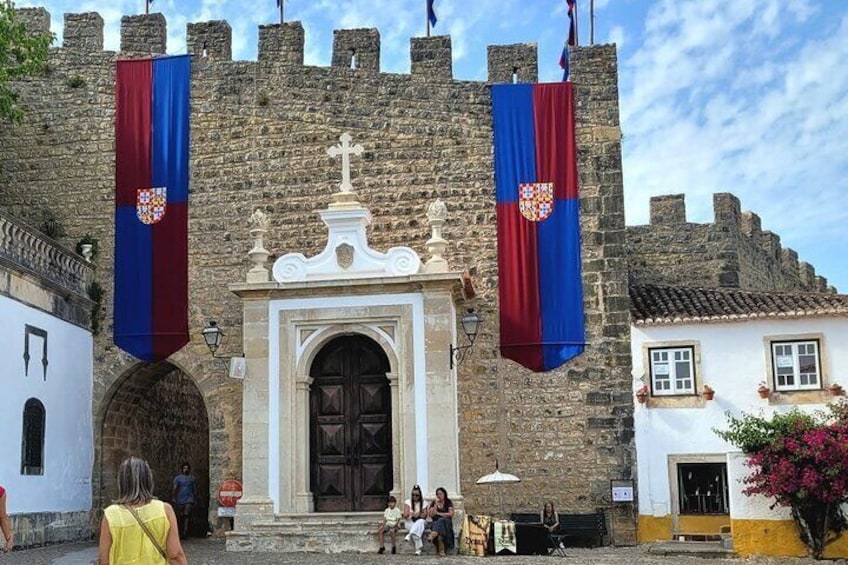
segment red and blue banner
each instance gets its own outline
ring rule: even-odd
[[[550,84],[501,84],[492,86],[495,172],[497,203],[501,355],[535,371],[550,371],[583,352],[585,340],[581,267],[579,209],[572,83]]]
[[[188,221],[190,55],[151,59],[118,61],[116,76],[116,183],[114,341],[120,348],[142,360],[153,361],[164,359],[188,343]]]

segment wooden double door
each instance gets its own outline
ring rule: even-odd
[[[383,510],[386,506],[386,498],[393,485],[392,466],[391,394],[387,374],[390,369],[387,357],[379,345],[369,338],[361,335],[347,335],[333,339],[320,351],[312,365],[310,375],[313,379],[310,394],[310,472],[316,512],[372,511]]]

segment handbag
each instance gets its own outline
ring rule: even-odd
[[[167,564],[168,560],[166,552],[153,535],[147,526],[140,518],[135,509],[128,505],[123,505],[133,516],[159,553],[163,559]]]

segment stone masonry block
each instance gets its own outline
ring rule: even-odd
[[[411,69],[411,74],[439,80],[449,80],[453,79],[452,66],[452,48],[450,36],[432,36],[430,37],[414,37],[410,39]]]
[[[673,194],[671,195],[655,196],[650,198],[650,225],[677,225],[686,223],[685,194]]]
[[[304,65],[304,30],[300,20],[282,24],[260,25],[259,30],[258,60],[264,62],[277,62],[289,66]]]
[[[16,19],[24,23],[27,30],[30,34],[46,33],[50,33],[50,13],[45,9],[40,7],[38,8],[20,8],[15,10],[15,15]]]
[[[609,429],[617,427],[617,418],[597,418],[591,417],[587,419],[588,429]]]
[[[334,30],[333,52],[331,66],[374,72],[380,72],[380,35],[378,30],[374,28],[361,28],[363,29]]]
[[[606,405],[611,403],[611,394],[604,392],[591,392],[586,395],[586,400],[587,404],[592,405]]]
[[[536,43],[525,43],[521,44],[488,46],[488,82],[493,83],[530,83],[538,81],[538,48]]]
[[[211,59],[232,60],[232,29],[229,23],[222,20],[204,22],[188,23],[186,32],[188,52],[200,57],[207,57]]]
[[[754,239],[758,237],[762,230],[760,217],[755,213],[748,211],[742,213],[741,221],[742,223],[742,231]]]
[[[167,32],[167,23],[164,16],[160,13],[125,16],[121,17],[121,51],[154,54],[166,54]]]
[[[713,197],[714,221],[716,225],[735,226],[741,226],[741,205],[739,200],[735,195],[728,193],[715,193]]]
[[[95,12],[73,14],[68,13],[64,15],[63,48],[72,49],[87,53],[102,51],[104,47],[104,22],[102,17]]]
[[[770,259],[780,260],[782,255],[781,249],[780,236],[770,231],[763,231],[759,239],[759,246]]]
[[[797,281],[799,277],[798,254],[796,251],[790,248],[783,248],[781,252],[781,261],[783,270],[792,280]]]
[[[806,262],[801,262],[799,265],[799,270],[800,282],[803,290],[812,291],[816,288],[815,278],[816,274],[815,268],[810,264]]]

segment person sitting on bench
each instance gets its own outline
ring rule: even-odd
[[[547,501],[540,513],[540,521],[545,528],[547,529],[549,533],[554,533],[559,527],[559,518],[552,501]]]

